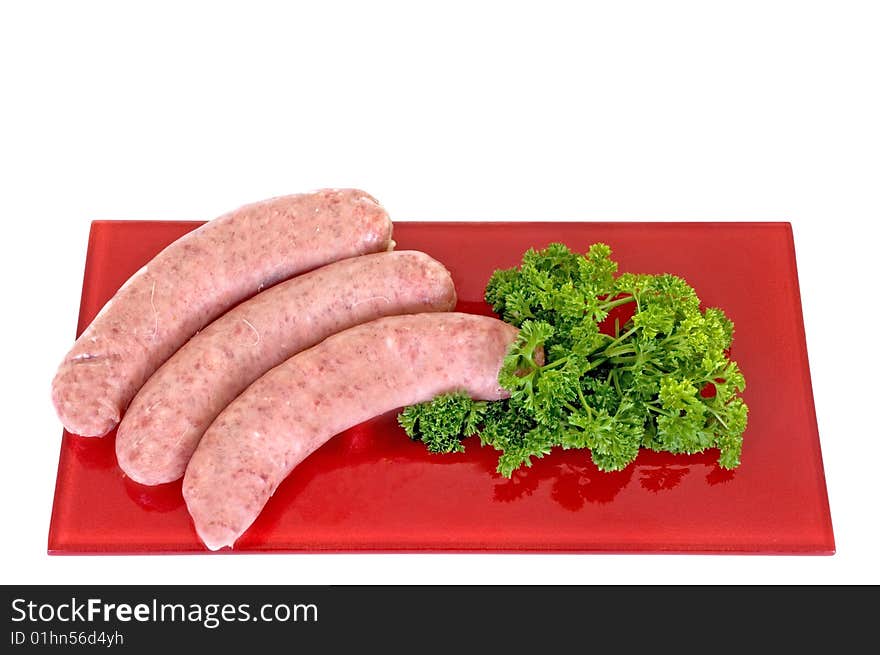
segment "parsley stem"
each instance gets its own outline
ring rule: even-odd
[[[623,334],[619,336],[606,346],[606,350],[624,340],[633,334],[638,328],[638,326],[634,326]]]
[[[635,348],[631,345],[626,345],[610,351],[606,349],[602,354],[605,358],[612,358],[617,357],[621,355],[631,354],[635,354]]]
[[[580,385],[577,385],[577,391],[579,400],[583,408],[587,410],[588,412],[592,413],[591,409],[586,400]]]
[[[621,390],[619,382],[617,377],[617,373],[616,369],[612,369],[610,374],[614,386],[619,396],[622,396],[623,394]]]
[[[604,302],[600,305],[601,309],[606,311],[625,304],[635,301],[635,297],[631,295],[625,296],[616,300]]]
[[[728,427],[727,425],[718,413],[713,409],[707,405],[706,407],[710,413],[714,414],[713,415],[724,428],[727,429]]]
[[[593,370],[597,368],[606,362],[610,358],[602,356],[597,359],[591,359],[589,365],[585,372]]]
[[[539,368],[543,371],[552,369],[556,367],[565,363],[571,356],[566,356],[555,360],[552,362],[546,364]]]

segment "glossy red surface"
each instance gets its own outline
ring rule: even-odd
[[[740,469],[726,472],[715,465],[716,452],[687,457],[645,452],[625,472],[599,473],[583,451],[555,452],[509,480],[495,474],[496,452],[471,438],[463,455],[430,455],[421,444],[410,442],[396,423],[394,414],[382,416],[338,435],[298,467],[280,487],[259,518],[231,552],[354,551],[557,551],[570,552],[833,553],[834,543],[812,395],[791,227],[784,223],[395,223],[397,248],[424,250],[450,268],[459,291],[459,311],[492,313],[482,300],[483,287],[494,269],[517,264],[524,250],[559,240],[580,251],[596,240],[610,244],[622,271],[674,273],[686,277],[707,305],[722,306],[737,326],[732,354],[748,378],[744,397],[751,410]],[[127,480],[115,462],[114,433],[100,440],[63,434],[48,548],[50,553],[207,553],[197,538],[181,496],[181,482],[150,488]],[[93,222],[90,236],[78,330],[82,331],[115,290],[161,248],[199,222]]]

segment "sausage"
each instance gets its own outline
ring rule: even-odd
[[[357,424],[402,406],[426,401],[441,393],[462,390],[475,399],[496,400],[507,396],[497,379],[505,354],[517,335],[517,328],[492,317],[458,313],[426,313],[382,318],[345,330],[296,355],[258,379],[217,417],[196,448],[183,477],[183,495],[198,535],[211,551],[232,545],[254,521],[272,494],[294,467],[333,436]]]
[[[173,242],[123,285],[80,336],[59,367],[52,384],[52,400],[63,426],[71,433],[86,436],[102,436],[115,428],[123,411],[146,379],[197,331],[233,305],[267,287],[302,272],[345,258],[390,249],[392,226],[390,218],[374,198],[356,189],[326,189],[314,193],[285,196],[250,204],[215,219]]]
[[[216,416],[256,378],[300,351],[312,346],[331,334],[383,316],[452,310],[457,300],[452,278],[444,266],[424,253],[415,251],[398,251],[361,256],[328,265],[279,284],[234,308],[200,332],[159,368],[136,395],[118,427],[115,446],[119,465],[129,477],[143,484],[159,484],[180,479],[197,444]]]

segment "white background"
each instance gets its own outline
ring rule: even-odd
[[[68,2],[4,3],[0,15],[0,181],[2,316],[2,583],[680,583],[878,583],[878,435],[877,244],[873,228],[880,215],[880,18],[873,2],[738,2],[495,3],[306,3],[268,4]],[[205,557],[47,557],[46,542],[61,430],[48,399],[49,381],[74,336],[90,219],[208,219],[250,200],[326,186],[359,186],[377,196],[396,219],[719,220],[790,220],[794,227],[810,363],[838,551],[833,557],[698,556],[368,555]]]

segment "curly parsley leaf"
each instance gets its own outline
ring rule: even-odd
[[[398,415],[398,422],[409,436],[421,440],[431,452],[442,453],[463,452],[464,448],[460,438],[475,435],[486,407],[486,403],[475,401],[463,393],[453,393],[439,396],[430,402],[409,406]]]
[[[462,393],[442,395],[428,402],[406,408],[398,420],[410,438],[422,440],[431,452],[462,452],[462,439],[477,433],[482,443],[500,451],[498,472],[505,476],[558,448],[588,449],[598,469],[612,472],[629,466],[641,448],[677,453],[697,453],[716,447],[720,467],[734,468],[740,465],[743,434],[747,426],[748,408],[739,395],[745,388],[745,377],[728,355],[735,327],[720,308],[703,309],[694,288],[677,275],[618,274],[608,246],[597,242],[582,255],[557,242],[542,250],[528,249],[519,267],[495,271],[487,285],[484,297],[502,319],[521,328],[500,369],[499,384],[510,392],[510,399],[477,403]],[[600,326],[616,306],[634,304],[633,316],[609,335]]]

